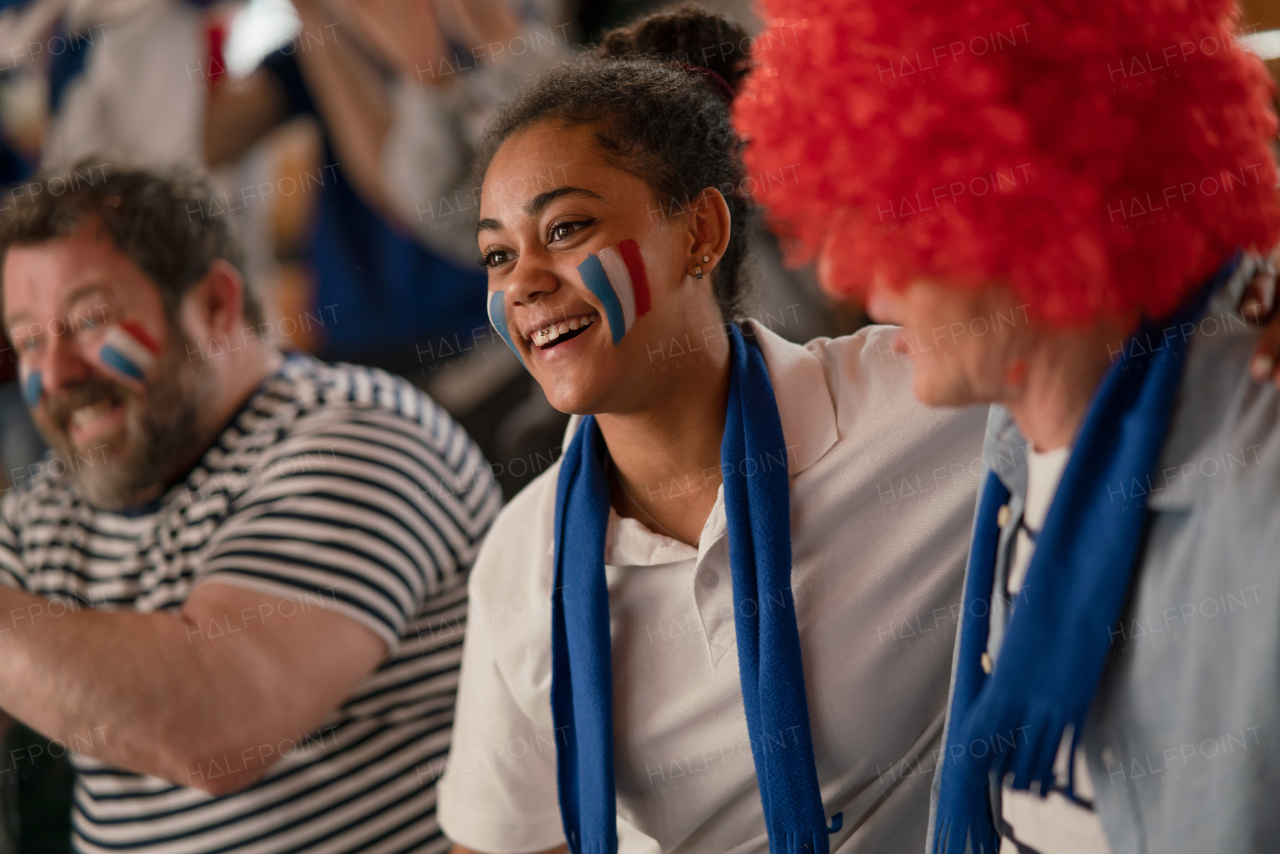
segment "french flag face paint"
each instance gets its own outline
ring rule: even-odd
[[[160,352],[160,347],[142,327],[130,321],[124,321],[106,328],[98,354],[98,360],[102,365],[119,378],[136,385],[142,384]]]
[[[43,394],[43,387],[41,371],[25,369],[20,370],[21,376],[21,386],[24,399],[30,409],[34,409],[38,406]]]
[[[651,308],[649,283],[639,246],[635,240],[628,239],[588,256],[577,268],[585,284],[602,305],[609,325],[612,341],[616,345],[631,328],[637,318],[646,315]]]
[[[504,297],[504,291],[496,291],[488,295],[488,316],[491,324],[504,341],[515,354],[523,366],[524,362],[511,337],[505,314]]]

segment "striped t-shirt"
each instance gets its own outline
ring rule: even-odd
[[[56,473],[7,494],[0,504],[0,581],[80,607],[176,612],[197,584],[209,577],[294,601],[281,607],[332,609],[372,629],[389,645],[388,658],[315,732],[271,747],[281,758],[264,771],[246,772],[237,755],[215,759],[187,774],[230,780],[249,772],[262,777],[248,787],[224,796],[111,767],[72,750],[76,781],[73,833],[79,851],[216,852],[431,852],[449,849],[436,821],[435,780],[449,746],[466,608],[466,573],[500,504],[500,495],[480,450],[444,411],[408,383],[379,371],[294,356],[252,396],[193,470],[155,502],[127,513],[104,512],[86,503],[66,470],[93,463],[91,459],[45,466]],[[193,650],[241,642],[252,626],[212,623],[192,631]]]

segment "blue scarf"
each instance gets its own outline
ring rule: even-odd
[[[943,854],[995,854],[1000,844],[990,809],[989,780],[1003,781],[1011,772],[1013,789],[1027,789],[1036,782],[1044,793],[1054,786],[1053,764],[1068,723],[1073,726],[1072,756],[1080,741],[1088,709],[1110,651],[1112,626],[1120,615],[1143,539],[1147,508],[1145,496],[1121,513],[1104,485],[1145,480],[1157,466],[1182,376],[1189,336],[1182,331],[1200,317],[1212,295],[1233,273],[1241,258],[1238,252],[1211,281],[1166,321],[1144,321],[1094,395],[1037,542],[1027,574],[1027,585],[1035,594],[1016,601],[995,671],[987,677],[979,665],[987,644],[999,529],[997,513],[1011,495],[993,472],[988,475],[979,502],[964,594],[964,624],[961,632],[936,817],[934,851]],[[1136,342],[1161,342],[1155,353]]]
[[[731,371],[727,415],[721,453],[741,687],[771,850],[780,854],[804,851],[826,854],[829,846],[810,733],[799,639],[790,584],[791,563],[789,482],[786,467],[762,463],[786,448],[774,394],[759,347],[747,344],[739,328],[730,325]],[[557,734],[557,763],[560,807],[568,845],[574,854],[611,854],[617,851],[616,800],[612,747],[611,635],[604,565],[605,537],[610,501],[602,460],[607,451],[595,418],[586,416],[564,456],[558,482],[555,516],[555,579],[552,597],[552,712]],[[781,732],[792,736],[784,748],[768,749]]]

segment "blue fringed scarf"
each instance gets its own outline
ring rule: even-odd
[[[1213,293],[1232,275],[1241,258],[1239,253],[1199,292],[1167,321],[1145,321],[1095,393],[1037,542],[1026,578],[1035,595],[1016,601],[994,673],[986,677],[979,664],[987,645],[999,528],[995,517],[1011,495],[993,472],[987,476],[977,512],[964,595],[964,625],[961,633],[934,833],[934,852],[941,854],[995,854],[1000,844],[990,811],[989,781],[1012,773],[1012,788],[1029,789],[1034,782],[1046,793],[1055,783],[1053,767],[1067,724],[1073,725],[1072,756],[1080,740],[1088,709],[1111,647],[1110,628],[1120,615],[1145,528],[1146,502],[1120,513],[1104,484],[1146,480],[1158,463],[1182,375],[1189,336],[1182,331],[1200,317]],[[1131,344],[1134,340],[1163,342],[1156,354]]]
[[[786,448],[775,398],[759,347],[747,343],[738,327],[730,326],[731,374],[726,423],[721,452],[741,686],[771,851],[786,854],[830,851],[813,754],[799,640],[791,589],[790,502],[788,476],[785,467],[743,465]],[[564,727],[565,739],[556,739],[559,798],[565,833],[573,854],[610,854],[617,851],[616,800],[612,748],[611,646],[604,555],[610,497],[602,461],[607,450],[594,417],[586,416],[564,456],[558,482],[555,516],[555,579],[552,597],[552,712],[557,733]],[[769,751],[769,734],[794,733],[788,748]]]

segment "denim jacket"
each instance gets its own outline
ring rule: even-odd
[[[1240,318],[1235,306],[1255,267],[1248,258],[1220,290],[1196,328],[1172,332],[1192,335],[1179,393],[1157,471],[1140,482],[1102,484],[1120,512],[1136,512],[1145,496],[1149,510],[1145,540],[1120,620],[1111,629],[1112,653],[1093,698],[1082,741],[1096,793],[1094,806],[1114,854],[1164,854],[1174,852],[1229,854],[1280,850],[1280,392],[1251,378],[1247,368],[1260,331]],[[998,659],[1011,604],[1003,592],[1027,489],[1026,441],[1003,406],[992,406],[984,444],[984,463],[1012,491],[999,541],[987,654]],[[1160,341],[1135,341],[1132,345],[1162,359]],[[1000,815],[999,787],[994,785],[992,810]],[[937,800],[939,773],[934,780],[933,802]]]

